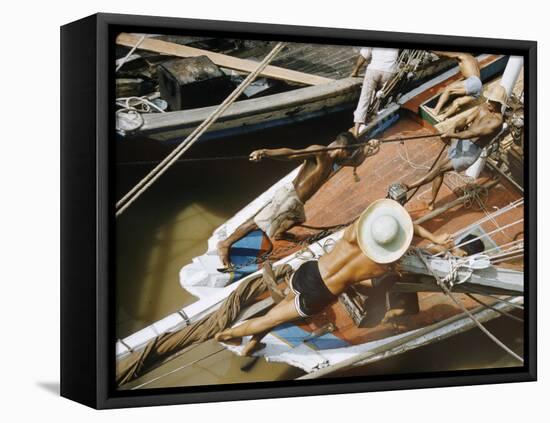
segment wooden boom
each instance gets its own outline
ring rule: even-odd
[[[207,56],[218,66],[248,73],[252,72],[259,65],[255,61],[237,58],[231,56],[169,42],[152,38],[146,38],[139,44],[138,49],[146,50],[162,54],[180,57],[186,57]],[[271,78],[309,85],[317,85],[329,83],[332,79],[269,65],[265,69],[260,75]],[[139,36],[126,33],[120,33],[116,40],[117,44],[133,48],[140,40]]]

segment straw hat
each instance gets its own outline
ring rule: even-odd
[[[412,240],[414,231],[412,219],[404,207],[394,200],[388,199],[382,199],[374,202],[363,212],[358,221],[356,227],[358,243],[363,253],[375,262],[382,264],[394,262],[400,258],[408,249]]]
[[[503,105],[505,105],[507,100],[507,94],[505,89],[502,85],[498,84],[494,84],[485,94],[485,98],[490,101],[493,101],[498,102]]]

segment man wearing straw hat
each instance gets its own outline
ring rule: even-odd
[[[335,244],[333,249],[318,260],[305,261],[293,274],[289,283],[290,290],[287,296],[264,316],[251,319],[236,327],[227,329],[217,334],[215,339],[220,342],[240,344],[242,337],[252,334],[252,338],[243,350],[241,355],[248,355],[256,349],[261,339],[273,328],[281,324],[318,313],[331,303],[351,285],[358,283],[372,287],[372,280],[388,273],[395,272],[398,262],[408,249],[415,234],[439,245],[445,245],[450,243],[448,235],[435,236],[420,226],[414,225],[408,212],[396,201],[389,199],[383,199],[374,202],[365,210],[357,221],[346,229],[341,239]]]
[[[502,108],[506,103],[507,97],[506,90],[499,84],[495,84],[485,95],[487,101],[472,109],[466,116],[457,120],[449,130],[441,135],[441,139],[445,142],[452,141],[447,151],[447,156],[443,155],[436,165],[423,177],[411,185],[403,184],[406,190],[412,190],[427,183],[432,182],[432,199],[427,203],[430,210],[434,209],[437,195],[442,184],[445,173],[453,170],[457,172],[464,171],[476,162],[484,148],[501,132],[503,123]]]
[[[303,163],[296,178],[278,189],[269,203],[249,219],[244,222],[238,227],[225,239],[219,242],[217,246],[219,256],[224,266],[230,266],[230,247],[237,241],[253,231],[260,229],[266,234],[272,248],[272,241],[290,237],[288,230],[297,225],[305,222],[306,218],[304,205],[332,175],[334,165],[356,167],[360,165],[365,159],[369,155],[378,148],[378,140],[372,139],[362,147],[349,148],[358,142],[350,132],[346,131],[339,134],[329,146],[314,145],[298,150],[286,148],[257,150],[251,153],[250,161],[258,162],[265,158],[270,158],[275,160],[302,161]]]

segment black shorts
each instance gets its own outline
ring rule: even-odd
[[[337,298],[326,286],[319,272],[318,261],[314,260],[310,260],[302,264],[293,274],[289,284],[291,289],[295,295],[295,306],[299,314],[303,317],[309,317],[323,310],[328,305],[335,301]]]

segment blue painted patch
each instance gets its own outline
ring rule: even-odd
[[[249,263],[260,255],[264,233],[260,230],[251,232],[233,244],[230,250],[230,261],[236,266],[240,266]],[[235,271],[233,277],[233,281],[238,280],[258,270],[259,266],[255,263],[252,263]]]
[[[369,132],[369,137],[371,138],[376,136],[380,134],[386,130],[399,120],[400,116],[399,113],[393,113],[388,117],[380,122]]]
[[[312,337],[311,333],[310,333],[295,325],[290,323],[286,323],[275,328],[271,333],[282,339],[293,347],[296,347],[305,342],[312,346],[317,350],[321,350],[345,347],[350,345],[349,343],[337,337],[330,333],[328,333],[318,337]]]

